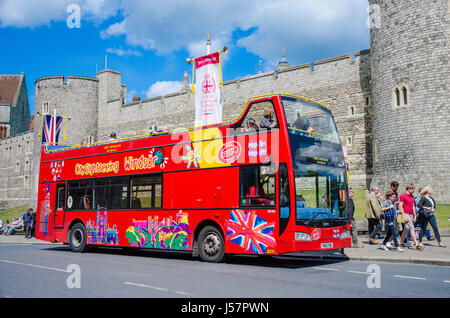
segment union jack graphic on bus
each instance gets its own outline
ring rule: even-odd
[[[61,129],[63,118],[62,116],[55,116],[47,114],[45,114],[43,119],[42,132],[42,143],[57,143],[59,138],[59,136]]]
[[[275,222],[268,222],[256,214],[256,211],[252,211],[248,213],[243,210],[238,209],[231,211],[230,219],[226,221],[227,231],[227,237],[231,242],[240,246],[246,250],[255,254],[266,254],[269,248],[275,248],[276,242],[273,236],[273,231],[275,226]]]

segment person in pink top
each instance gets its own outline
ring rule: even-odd
[[[415,208],[414,199],[415,199],[413,195],[415,188],[411,183],[406,186],[406,192],[400,195],[399,201],[401,202],[405,218],[404,228],[402,234],[401,238],[401,242],[405,242],[405,239],[409,230],[415,245],[418,246],[418,242],[415,233],[415,229],[414,224],[417,219]],[[406,246],[402,243],[401,248]]]

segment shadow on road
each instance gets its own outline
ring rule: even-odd
[[[344,262],[349,260],[347,256],[339,253],[294,253],[289,255],[277,256],[273,256],[263,255],[263,256],[239,254],[227,255],[223,263],[233,265],[268,267],[294,269],[321,266],[329,264]],[[123,255],[123,257],[136,257],[160,259],[169,259],[194,262],[201,262],[200,258],[192,256],[192,252],[174,251],[166,251],[151,249],[123,248],[115,247],[90,247],[87,253],[92,255],[96,254],[103,255]],[[68,246],[59,246],[57,247],[43,248],[43,250],[56,251],[63,253],[72,253]]]

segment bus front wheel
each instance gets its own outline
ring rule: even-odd
[[[217,263],[223,261],[225,253],[225,248],[224,239],[222,234],[220,230],[215,227],[211,226],[207,226],[202,229],[199,235],[198,241],[199,255],[203,261],[208,262],[212,262]]]
[[[86,230],[82,223],[78,223],[74,225],[70,228],[69,235],[69,245],[72,251],[75,252],[81,253],[86,251],[87,244],[86,243]]]

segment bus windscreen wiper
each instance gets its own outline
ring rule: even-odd
[[[328,213],[324,212],[317,212],[311,219],[306,222],[307,227],[317,216],[322,215],[328,215]]]

